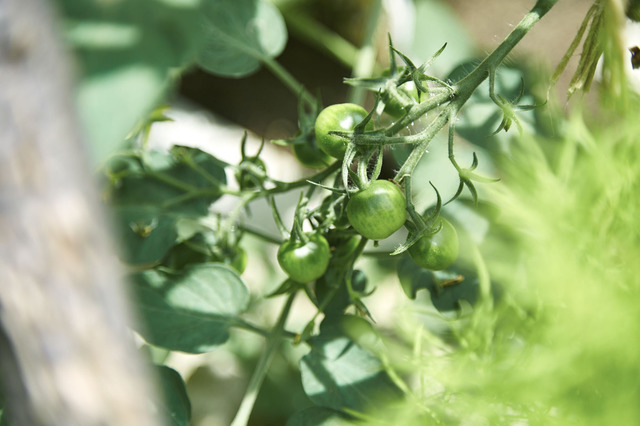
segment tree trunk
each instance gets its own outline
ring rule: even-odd
[[[114,254],[109,224],[98,197],[97,187],[89,170],[74,105],[68,60],[53,19],[49,3],[42,0],[0,0],[0,374],[4,387],[6,410],[12,425],[90,426],[94,425],[141,426],[160,424],[152,413],[152,393],[145,364],[136,351],[129,329],[131,315],[124,289],[124,276]]]

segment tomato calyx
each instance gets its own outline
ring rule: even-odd
[[[256,154],[252,156],[248,156],[246,153],[247,132],[245,130],[241,143],[241,160],[235,171],[235,176],[241,191],[248,191],[263,187],[264,187],[264,183],[267,178],[266,165],[259,157],[264,147],[264,141],[263,139]]]
[[[275,221],[285,240],[278,249],[277,258],[279,264],[288,277],[295,282],[304,284],[314,281],[322,276],[328,268],[331,255],[330,247],[325,237],[319,231],[304,232],[302,224],[309,214],[306,210],[308,200],[302,193],[295,210],[293,225],[290,232],[286,230],[275,204],[274,198],[270,198]]]
[[[451,223],[442,217],[437,217],[433,226],[429,231],[421,235],[419,239],[408,249],[410,256],[415,263],[423,268],[430,270],[442,270],[447,268],[453,264],[457,258],[459,247],[457,232]]]

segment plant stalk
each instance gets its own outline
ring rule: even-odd
[[[277,78],[297,96],[299,96],[309,107],[313,108],[316,104],[316,100],[299,81],[274,59],[267,57],[263,57],[261,60],[264,66],[270,70]]]
[[[281,11],[291,32],[296,34],[300,39],[308,43],[318,49],[326,52],[332,56],[345,66],[349,68],[354,68],[355,64],[354,60],[357,56],[358,50],[355,46],[334,32],[328,29],[313,19],[305,12],[299,11],[294,8],[282,7]]]
[[[404,175],[409,174],[414,170],[429,144],[438,132],[448,123],[453,120],[462,107],[482,82],[494,72],[506,57],[521,40],[546,13],[556,4],[558,0],[539,0],[536,4],[497,48],[468,75],[457,84],[451,94],[444,94],[451,98],[450,102],[425,130],[418,134],[423,140],[412,151],[409,157],[395,176],[395,181],[400,181]],[[390,136],[401,129],[403,124],[412,122],[428,111],[438,106],[443,99],[438,96],[413,109],[386,132]]]
[[[251,378],[246,392],[234,419],[230,426],[246,426],[248,422],[260,389],[276,351],[279,347],[284,333],[284,327],[294,300],[296,293],[294,292],[289,295],[285,303],[275,327],[268,338],[265,350],[261,356],[254,372]]]

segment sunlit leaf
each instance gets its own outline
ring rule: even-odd
[[[418,290],[425,289],[429,292],[433,304],[440,312],[460,310],[461,303],[475,304],[478,297],[478,279],[471,271],[458,269],[455,266],[445,271],[429,271],[416,265],[409,257],[405,256],[398,264],[398,276],[403,290],[408,297],[414,299]]]
[[[287,35],[284,20],[275,6],[265,0],[217,0],[205,2],[204,10],[204,18],[205,42],[198,56],[198,63],[206,70],[217,75],[229,77],[240,77],[248,75],[258,70],[263,59],[277,57],[282,51],[286,43]]]
[[[96,0],[77,1],[71,0],[57,0],[63,19],[66,37],[75,56],[79,78],[77,103],[84,129],[90,140],[90,151],[95,163],[102,161],[119,146],[138,121],[144,117],[159,102],[172,81],[172,69],[187,65],[194,61],[201,37],[201,27],[193,24],[199,17],[199,2],[179,0],[174,1],[146,0],[108,2]]]
[[[229,336],[229,329],[238,315],[247,309],[249,298],[248,289],[234,270],[221,264],[205,263],[187,268],[179,274],[171,274],[153,270],[137,274],[134,278],[138,309],[145,323],[140,331],[143,337],[151,344],[169,349],[192,353],[206,352],[225,342]]]
[[[302,381],[305,392],[315,404],[336,410],[344,409],[361,410],[374,407],[382,399],[390,402],[399,397],[399,391],[384,370],[380,361],[372,352],[361,345],[368,342],[373,334],[371,327],[359,327],[344,329],[340,320],[332,319],[329,325],[322,324],[320,335],[308,340],[312,350],[300,361]],[[354,340],[363,339],[358,343]],[[366,323],[364,319],[357,319]]]

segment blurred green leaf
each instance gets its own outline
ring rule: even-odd
[[[322,407],[310,407],[296,413],[287,421],[286,426],[342,426],[354,424],[345,420],[344,415],[337,411]]]
[[[177,233],[175,229],[175,218],[160,212],[152,206],[123,206],[115,209],[120,239],[124,252],[124,258],[128,263],[137,264],[148,264],[156,262],[163,258],[176,241]]]
[[[142,336],[151,344],[169,349],[191,353],[201,353],[209,351],[226,341],[229,336],[229,328],[233,323],[237,315],[245,311],[249,301],[248,291],[244,283],[234,270],[221,264],[206,263],[186,268],[178,274],[171,274],[155,270],[147,271],[134,276],[137,305],[145,323],[140,331]]]
[[[198,188],[208,188],[226,183],[226,175],[224,169],[219,161],[210,154],[199,149],[191,147],[178,145],[174,145],[169,151],[174,161],[169,167],[159,167],[169,175],[183,182],[194,186]]]
[[[344,312],[346,308],[352,304],[344,278],[344,270],[341,268],[334,268],[330,267],[327,271],[324,276],[317,280],[315,286],[315,292],[317,300],[317,305],[322,305],[327,297],[331,297],[324,307],[323,312],[327,315],[340,315]],[[360,270],[354,270],[352,274],[352,289],[357,292],[364,292],[367,287],[367,276]],[[334,286],[338,286],[337,290]],[[335,293],[330,293],[335,290]]]
[[[444,2],[435,0],[416,0],[415,5],[415,27],[413,43],[407,55],[412,58],[416,64],[421,63],[429,58],[446,43],[447,47],[430,68],[435,75],[444,75],[462,62],[469,59],[475,53],[475,44],[468,33],[467,29],[455,14],[451,7]]]
[[[207,2],[204,7],[205,21],[204,19],[205,42],[198,56],[198,62],[205,69],[213,74],[229,77],[242,77],[250,74],[258,70],[264,58],[272,58],[278,56],[284,48],[287,38],[286,28],[282,16],[275,6],[264,0],[218,0]]]
[[[465,301],[473,305],[478,299],[478,279],[472,271],[462,270],[457,264],[445,271],[430,271],[417,266],[407,255],[398,262],[398,276],[403,290],[408,298],[415,299],[417,291],[425,288],[430,294],[433,305],[441,312],[459,310],[461,301]]]
[[[186,217],[198,217],[207,215],[209,205],[219,198],[218,187],[226,182],[225,171],[212,156],[196,148],[174,146],[170,153],[152,151],[143,157],[144,168],[132,166],[133,161],[124,162],[116,159],[119,168],[123,170],[123,175],[116,180],[107,197],[110,204],[114,206],[118,225],[125,252],[125,260],[130,263],[138,264],[153,263],[159,261],[175,243],[177,236],[176,222]]]
[[[189,426],[191,417],[191,405],[186,390],[185,384],[179,373],[169,367],[163,366],[158,366],[156,370],[160,383],[164,400],[164,405],[160,410],[163,414],[168,424],[172,426]]]
[[[84,128],[91,142],[90,150],[95,163],[99,163],[118,147],[135,124],[157,104],[172,81],[172,70],[193,63],[202,37],[201,28],[193,23],[199,19],[199,2],[183,0],[144,0],[108,2],[96,0],[57,0],[63,19],[66,37],[75,55],[80,77],[77,102]]]
[[[353,333],[358,333],[360,338],[369,341],[370,334],[360,327],[345,328],[339,319],[332,318],[329,323],[326,319],[321,328],[321,334],[308,341],[312,350],[301,359],[300,365],[303,386],[306,394],[317,405],[337,410],[344,409],[361,410],[374,407],[381,399],[390,402],[399,397],[400,392],[384,370],[380,361],[373,353],[354,341]],[[369,324],[369,331],[373,332]]]

